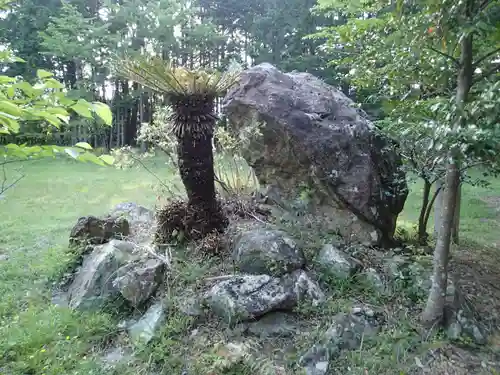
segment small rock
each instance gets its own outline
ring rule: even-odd
[[[109,217],[102,219],[100,219],[94,216],[86,216],[78,219],[76,224],[71,231],[70,236],[70,243],[73,244],[87,243],[96,244],[103,244],[114,238],[120,239],[130,234],[130,229],[128,221],[123,218],[115,218]]]
[[[305,263],[305,258],[303,253],[294,240],[290,238],[284,232],[264,228],[260,228],[240,233],[233,242],[233,258],[235,263],[242,272],[257,275],[265,274],[278,277],[284,274],[302,268]]]
[[[401,278],[402,274],[402,269],[407,265],[410,260],[403,255],[393,255],[384,259],[384,270],[387,275],[392,279],[396,279]]]
[[[359,270],[360,266],[358,262],[351,257],[335,247],[330,244],[324,245],[317,258],[316,257],[316,262],[323,268],[336,277],[342,279],[346,279],[350,277]]]
[[[363,274],[366,280],[377,292],[382,293],[387,293],[388,289],[378,272],[373,268],[369,268],[365,270],[364,269]]]
[[[265,315],[260,319],[258,321],[246,324],[246,330],[251,334],[262,338],[273,337],[286,337],[294,335],[298,330],[297,322],[291,315],[281,312],[274,312]]]
[[[202,305],[202,301],[198,297],[194,296],[189,296],[185,297],[178,298],[178,307],[181,312],[188,316],[199,318],[203,317],[205,314],[205,312]]]
[[[221,372],[221,373],[250,355],[251,351],[251,347],[247,343],[241,342],[231,342],[224,345],[216,345],[216,355],[224,359],[224,360],[219,362],[217,366],[217,370]]]
[[[137,307],[144,303],[155,291],[161,282],[163,274],[164,266],[160,260],[154,259],[148,259],[138,262],[130,263],[120,268],[117,272],[117,276],[113,283],[113,286],[118,289],[124,298],[131,302],[133,306]]]
[[[150,307],[142,317],[135,323],[128,328],[128,332],[132,340],[135,345],[148,344],[155,336],[165,321],[166,315],[162,301],[158,301]]]
[[[308,300],[314,304],[318,304],[324,299],[324,295],[315,281],[311,280],[304,271],[299,270],[279,278],[272,277],[268,275],[244,275],[232,277],[213,286],[204,296],[204,304],[212,310],[215,314],[231,323],[252,320],[272,311],[281,310],[290,310],[297,306],[299,301]]]
[[[117,275],[117,270],[126,264],[135,260],[137,256],[134,251],[135,245],[125,241],[114,240],[103,245],[96,246],[94,250],[85,257],[83,264],[77,273],[68,290],[69,304],[70,308],[89,309],[94,309],[102,307],[109,300],[119,295],[119,291],[114,287],[113,282]]]
[[[130,232],[129,237],[131,237],[135,243],[143,243],[148,242],[152,239],[156,223],[154,212],[142,206],[132,202],[127,202],[116,205],[110,213],[110,216],[116,218],[124,218],[130,223]]]
[[[0,254],[0,262],[7,261],[9,258],[9,256],[5,254]]]
[[[333,323],[324,334],[320,342],[314,345],[300,358],[299,362],[305,369],[307,374],[316,375],[323,375],[327,373],[329,363],[340,355],[343,350],[353,350],[358,349],[362,340],[376,336],[379,331],[379,322],[373,317],[374,313],[365,308],[356,307],[352,309],[350,314],[341,313],[336,315],[333,319]]]
[[[133,354],[128,348],[124,348],[119,346],[115,346],[107,350],[101,358],[105,369],[113,370],[117,365],[121,365],[125,363],[133,361]]]

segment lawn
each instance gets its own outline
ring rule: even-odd
[[[47,283],[57,279],[64,271],[71,257],[66,248],[70,229],[80,216],[91,214],[98,215],[104,214],[119,202],[132,201],[150,207],[157,203],[158,179],[167,180],[172,178],[172,172],[161,161],[153,159],[146,164],[156,177],[143,168],[123,169],[108,168],[65,160],[40,161],[24,163],[23,171],[27,176],[0,201],[1,219],[0,230],[0,374],[110,374],[100,370],[93,360],[90,350],[98,350],[100,345],[104,345],[115,329],[112,317],[104,314],[82,314],[51,306]],[[461,237],[470,248],[494,247],[499,241],[497,214],[494,208],[489,206],[496,195],[500,196],[500,180],[494,180],[488,188],[466,186],[463,190],[463,202],[461,214]],[[418,184],[413,187],[400,220],[401,226],[410,227],[416,221],[421,197],[421,189]]]

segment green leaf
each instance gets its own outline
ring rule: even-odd
[[[6,89],[7,96],[10,98],[13,98],[15,95],[15,87],[11,86]]]
[[[103,160],[102,160],[94,154],[93,153],[85,152],[83,153],[81,153],[77,158],[78,160],[87,162],[87,161],[101,166],[105,166],[106,165]]]
[[[80,154],[80,152],[73,148],[65,148],[64,151],[70,156],[75,159],[77,159]]]
[[[85,142],[79,142],[75,144],[75,147],[81,148],[87,150],[91,150],[93,149],[91,145]]]
[[[113,156],[109,155],[102,155],[98,157],[105,163],[109,165],[113,165],[115,160]]]
[[[4,115],[0,113],[0,124],[2,124],[7,130],[7,134],[12,133],[18,133],[20,129],[20,127],[19,123],[11,118]]]
[[[0,111],[12,116],[16,117],[20,117],[23,113],[21,108],[9,101],[3,100],[1,101],[0,102]]]
[[[108,105],[98,102],[93,102],[92,104],[94,110],[98,117],[99,117],[103,120],[106,125],[111,126],[112,124],[112,113]]]
[[[0,84],[13,83],[17,80],[13,77],[5,76],[6,75],[1,75],[0,78]]]
[[[75,104],[70,107],[73,110],[78,114],[83,117],[87,118],[91,118],[92,117],[92,113],[90,109],[90,102],[89,104],[86,100],[80,99]]]
[[[37,72],[37,77],[40,79],[48,78],[53,76],[53,73],[43,69],[38,69]]]
[[[64,116],[69,116],[68,112],[64,108],[60,107],[52,107],[54,108],[49,108],[48,107],[47,112],[49,112],[52,114],[54,114]]]
[[[46,88],[61,89],[63,89],[65,86],[60,82],[53,78],[50,78],[44,81],[44,83]]]

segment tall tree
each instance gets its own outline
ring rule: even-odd
[[[480,1],[468,0],[457,3],[447,0],[443,0],[439,2],[429,2],[428,9],[428,14],[435,15],[435,27],[440,30],[440,39],[444,42],[455,39],[459,55],[458,59],[452,55],[446,56],[455,62],[458,67],[456,82],[455,101],[451,118],[450,130],[454,133],[460,133],[465,129],[475,126],[477,112],[489,111],[491,106],[498,107],[500,101],[498,97],[492,101],[483,102],[474,98],[473,84],[486,84],[488,91],[498,92],[498,83],[491,85],[491,81],[483,82],[492,75],[500,72],[500,62],[491,62],[491,58],[500,54],[499,22],[500,2],[493,0]],[[447,276],[451,237],[453,232],[455,214],[460,182],[459,166],[464,156],[459,142],[455,142],[449,146],[443,200],[444,206],[434,254],[433,282],[425,309],[422,316],[423,321],[430,326],[443,318],[447,283]],[[491,50],[476,58],[482,39],[493,41]],[[483,72],[479,68],[484,61],[490,62],[489,67]],[[483,130],[492,131],[489,127],[483,126]],[[493,118],[494,123],[499,121]],[[475,43],[476,38],[480,43]],[[487,88],[483,86],[481,90]]]

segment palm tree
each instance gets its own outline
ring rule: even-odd
[[[159,58],[127,58],[118,62],[115,67],[119,75],[164,95],[173,109],[172,121],[173,131],[178,141],[177,150],[179,170],[188,198],[186,215],[190,217],[189,230],[197,232],[195,236],[191,232],[191,237],[201,237],[214,230],[221,230],[225,224],[216,197],[214,163],[212,143],[217,117],[214,113],[214,103],[216,98],[224,94],[239,79],[239,69],[235,64],[224,73],[214,72],[209,72],[202,70],[189,70],[182,67],[175,67],[170,63]]]

